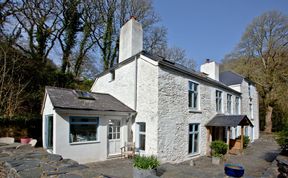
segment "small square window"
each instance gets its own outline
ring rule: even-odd
[[[115,80],[115,70],[111,70],[110,72],[111,78],[110,82],[111,81]]]

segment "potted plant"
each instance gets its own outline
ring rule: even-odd
[[[214,164],[219,165],[221,160],[226,153],[228,148],[228,146],[225,142],[218,140],[216,141],[212,141],[211,145],[210,145],[212,152],[212,164]]]
[[[155,156],[143,156],[137,155],[134,157],[133,164],[133,177],[136,178],[143,178],[152,175],[156,176],[156,169],[160,164],[160,163]]]
[[[20,138],[20,143],[23,144],[28,144],[31,140],[32,139],[28,137],[28,131],[26,130],[25,129],[22,133],[23,136]]]

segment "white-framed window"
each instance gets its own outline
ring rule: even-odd
[[[249,109],[250,119],[253,119],[253,104],[251,103],[249,103]]]
[[[198,123],[190,123],[189,126],[189,136],[188,153],[191,154],[195,154],[199,152],[199,139],[200,135],[199,137],[200,124]]]
[[[232,95],[231,94],[227,94],[227,112],[230,114],[232,114]]]
[[[238,136],[238,126],[236,126],[235,129],[235,140]]]
[[[121,121],[119,120],[109,120],[109,124],[108,137],[109,140],[116,140],[120,139],[120,133],[121,125]]]
[[[222,91],[216,90],[216,111],[218,112],[222,112]]]
[[[248,91],[249,97],[250,99],[252,95],[251,88],[251,83],[249,81],[248,86]]]
[[[240,114],[240,97],[236,96],[235,101],[235,114]]]
[[[139,122],[137,123],[139,128],[139,133],[138,131],[139,135],[139,150],[145,151],[146,137],[146,123],[144,122]]]
[[[189,108],[194,109],[192,110],[197,110],[199,109],[198,104],[198,88],[199,84],[195,83],[196,82],[189,81],[188,99],[188,104]]]
[[[70,117],[70,134],[69,132],[70,137],[69,142],[72,143],[77,143],[93,141],[98,141],[98,131],[99,121],[99,117],[80,117],[76,116],[78,117]]]

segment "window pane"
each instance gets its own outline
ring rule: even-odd
[[[192,153],[192,134],[189,134],[189,144],[188,153]]]
[[[192,96],[194,96],[193,100],[194,104],[193,102],[193,108],[197,108],[197,93],[193,93],[195,94]]]
[[[188,104],[189,102],[188,106],[191,107],[192,107],[192,91],[188,91]]]
[[[117,133],[117,139],[120,139],[120,133]]]
[[[109,134],[109,137],[107,138],[112,139],[112,134]]]
[[[189,132],[192,132],[193,130],[193,124],[189,124]]]
[[[189,90],[192,90],[192,87],[193,83],[189,81]]]
[[[97,130],[97,125],[89,124],[70,124],[71,139],[70,142],[77,142],[92,141],[96,141],[97,139],[97,134],[96,136]]]
[[[198,133],[195,133],[194,136],[194,146],[193,151],[194,153],[198,152]]]
[[[141,134],[139,136],[140,145],[139,146],[140,150],[145,150],[145,135]]]
[[[198,131],[198,124],[195,124],[194,127],[194,131]]]
[[[145,132],[146,130],[146,124],[144,123],[139,123],[139,131],[141,132]]]

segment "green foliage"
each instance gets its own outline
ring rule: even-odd
[[[288,124],[287,123],[285,128],[284,126],[284,129],[281,131],[276,133],[276,140],[278,144],[279,144],[282,149],[287,148],[288,148]]]
[[[154,169],[160,165],[160,163],[155,156],[142,156],[136,155],[133,161],[133,166],[139,169]]]
[[[212,156],[219,157],[221,157],[226,154],[228,147],[228,146],[225,142],[218,140],[214,141],[213,140],[210,146],[212,150]]]
[[[243,142],[244,140],[243,147],[246,148],[250,142],[250,140],[249,136],[244,136],[244,139]]]

